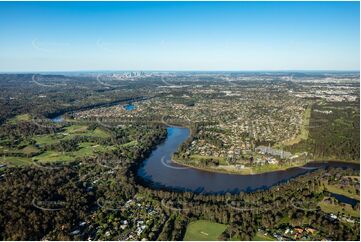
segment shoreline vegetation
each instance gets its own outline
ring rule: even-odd
[[[192,168],[199,170],[210,172],[227,174],[240,175],[255,175],[279,171],[285,171],[292,168],[296,168],[305,166],[307,164],[314,162],[331,163],[335,162],[339,162],[353,164],[358,164],[357,161],[353,161],[331,160],[327,161],[323,160],[314,160],[307,162],[303,162],[300,164],[294,164],[286,166],[274,165],[268,165],[272,167],[256,167],[262,169],[255,169],[255,170],[250,167],[246,167],[241,170],[229,169],[230,170],[224,169],[221,165],[221,169],[214,167],[208,166],[210,167],[202,167],[198,166],[193,163],[186,163],[181,160],[173,158],[172,156],[172,162],[179,165]]]

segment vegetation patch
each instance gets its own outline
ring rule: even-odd
[[[255,236],[252,240],[253,241],[275,241],[276,239],[267,235],[265,235],[259,232],[257,232]]]
[[[342,195],[358,200],[360,200],[360,194],[357,194],[357,193],[356,189],[352,186],[342,187],[339,185],[332,185],[326,184],[325,187],[327,191],[338,194]]]
[[[9,123],[14,124],[18,123],[19,122],[26,121],[30,121],[31,119],[31,115],[29,114],[20,114],[9,120]]]
[[[304,113],[303,120],[300,130],[300,133],[293,139],[285,142],[282,144],[288,146],[293,145],[298,143],[302,140],[307,140],[309,135],[309,126],[312,108],[311,105],[306,108]],[[278,146],[280,146],[279,144]]]
[[[323,211],[326,213],[339,214],[343,214],[349,216],[357,217],[359,218],[360,217],[360,213],[359,208],[355,209],[350,205],[348,204],[338,202],[336,199],[329,197],[325,197],[319,204],[320,207],[322,211]]]

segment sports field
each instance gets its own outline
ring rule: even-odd
[[[184,239],[186,241],[197,241],[218,240],[219,237],[226,228],[227,227],[226,225],[213,222],[206,220],[200,220],[192,222],[188,225]]]

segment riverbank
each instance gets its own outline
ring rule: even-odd
[[[283,167],[284,171],[279,170],[270,170],[273,172],[260,172],[253,174],[249,171],[243,169],[243,174],[235,173],[225,170],[220,170],[214,171],[207,168],[193,167],[192,164],[188,164],[189,169],[181,160],[171,162],[172,158],[179,149],[182,144],[190,137],[190,128],[180,128],[172,126],[167,128],[168,133],[165,141],[161,144],[146,158],[139,164],[139,168],[135,171],[138,183],[153,189],[180,191],[186,191],[207,194],[223,194],[227,193],[236,194],[240,192],[250,192],[258,190],[264,190],[288,180],[323,167],[335,167],[356,169],[360,169],[356,164],[348,163],[326,163],[316,162],[312,164],[308,164],[303,167]]]
[[[181,160],[172,157],[172,162],[179,165],[199,170],[209,172],[225,174],[236,175],[257,175],[262,174],[279,171],[285,171],[292,168],[300,168],[304,167],[308,164],[311,164],[316,162],[321,163],[336,163],[355,164],[359,164],[355,161],[334,161],[314,160],[300,163],[281,166],[279,165],[266,165],[258,167],[253,167],[255,168],[250,167],[238,168],[232,167],[229,169],[227,169],[227,166],[207,167],[201,167],[194,164],[187,163]]]
[[[261,167],[256,167],[259,169],[253,169],[250,167],[239,168],[235,168],[234,166],[230,167],[222,165],[215,167],[201,167],[194,164],[187,163],[180,160],[178,160],[173,157],[172,162],[179,165],[203,171],[218,173],[226,174],[239,175],[254,175],[266,173],[276,171],[281,171],[293,168],[301,167],[307,164],[307,163],[298,164],[296,165],[282,166],[282,167],[278,165],[272,165]]]

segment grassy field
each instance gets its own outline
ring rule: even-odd
[[[28,155],[39,152],[39,149],[36,147],[32,145],[29,145],[25,147],[21,150],[22,152],[23,153]]]
[[[58,138],[62,138],[64,136],[54,135],[38,135],[34,137],[33,138],[39,146],[40,145],[53,144],[58,142],[59,141]]]
[[[75,135],[88,136],[98,137],[102,138],[106,138],[110,137],[110,134],[106,131],[103,130],[99,128],[97,128],[93,130],[88,130],[88,126],[86,125],[71,125],[73,126],[66,127],[64,133],[67,134],[67,138],[70,138]]]
[[[257,232],[257,233],[253,239],[252,241],[274,241],[277,239],[274,239],[274,238],[267,235],[263,235],[262,233]]]
[[[39,155],[31,157],[24,157],[6,156],[0,158],[0,164],[5,164],[13,166],[31,165],[33,160],[40,163],[66,162],[74,161],[78,158],[85,157],[89,157],[94,156],[96,152],[103,152],[111,150],[115,148],[114,146],[106,146],[98,145],[94,143],[82,143],[79,145],[80,149],[72,152],[64,152],[64,153],[51,150],[43,152]]]
[[[226,228],[227,226],[223,224],[215,223],[210,221],[204,220],[200,220],[192,222],[188,225],[184,239],[186,241],[213,241],[218,240],[219,237]]]
[[[126,147],[135,146],[139,143],[135,140],[134,140],[132,141],[131,141],[127,143],[121,145],[122,147]]]
[[[14,124],[18,122],[25,121],[30,121],[31,119],[31,118],[30,114],[20,114],[22,115],[17,115],[17,116],[9,120],[9,123]]]
[[[55,151],[46,151],[40,155],[33,157],[34,160],[37,160],[41,162],[57,162],[59,161],[64,162],[71,161],[74,159],[69,155],[71,154],[65,153],[63,155],[63,153]]]
[[[358,200],[360,200],[359,194],[358,196],[356,193],[356,189],[350,186],[346,188],[342,188],[338,186],[334,185],[331,185],[325,184],[325,188],[330,192],[342,195]]]
[[[97,128],[94,130],[87,130],[88,126],[84,125],[71,125],[73,126],[66,127],[63,132],[52,135],[42,135],[36,136],[33,138],[36,142],[37,144],[42,145],[50,144],[54,144],[60,141],[61,140],[66,140],[74,138],[76,136],[86,136],[103,138],[107,138],[111,136],[111,134],[99,128]]]
[[[281,220],[277,222],[277,226],[279,226],[283,224],[289,224],[290,223],[290,219],[288,215],[287,215],[285,216],[281,219]]]
[[[0,163],[4,163],[11,166],[29,165],[32,164],[32,160],[42,163],[55,162],[69,162],[81,157],[92,156],[99,152],[105,152],[114,149],[114,146],[110,146],[100,145],[94,142],[85,142],[79,143],[79,149],[71,152],[60,152],[53,150],[48,150],[38,155],[33,156],[41,150],[37,147],[43,147],[46,145],[55,144],[63,140],[71,139],[77,136],[85,136],[101,138],[107,138],[112,136],[108,131],[98,128],[93,130],[89,130],[87,125],[76,124],[64,128],[62,131],[55,134],[41,135],[37,135],[30,138],[32,139],[23,141],[20,145],[21,149],[19,148],[6,149],[5,155],[7,152],[8,155],[1,157]],[[17,157],[13,155],[17,153],[25,154],[28,157]],[[30,140],[35,141],[37,146],[30,144]],[[17,117],[17,119],[24,119],[27,117]],[[1,149],[5,150],[2,146]]]
[[[337,214],[338,212],[342,214],[343,212],[345,215],[349,215],[355,217],[360,217],[360,211],[358,210],[354,210],[351,205],[347,204],[342,204],[343,206],[335,204],[331,204],[324,201],[326,200],[324,200],[320,202],[319,205],[322,211],[329,213]]]
[[[220,157],[207,156],[197,155],[192,155],[191,154],[190,159],[195,161],[199,161],[203,159],[211,159],[216,160],[218,161],[220,165],[226,165],[228,164],[225,160],[224,158]]]
[[[281,170],[285,170],[293,167],[297,167],[302,166],[306,164],[306,162],[302,161],[298,161],[300,162],[293,162],[286,164],[278,165],[280,164],[268,164],[260,166],[252,167],[252,170],[254,174],[264,173],[269,172]]]
[[[0,164],[4,164],[13,166],[17,167],[18,166],[29,165],[30,163],[30,159],[23,157],[17,157],[7,156],[5,157],[1,157],[0,160]]]

